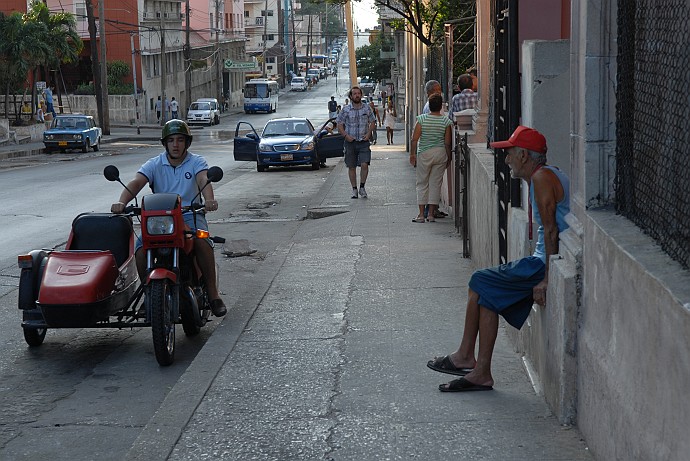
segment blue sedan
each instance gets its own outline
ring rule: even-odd
[[[102,129],[96,125],[94,117],[80,114],[56,115],[49,129],[44,132],[43,139],[46,153],[56,149],[64,152],[68,149],[80,149],[85,154],[91,147],[94,151],[98,151],[102,135]]]
[[[327,121],[319,130],[315,130],[311,122],[305,118],[281,118],[268,121],[260,136],[249,122],[240,121],[237,125],[233,142],[234,146],[234,160],[239,161],[257,161],[257,171],[262,172],[267,171],[270,166],[283,166],[310,165],[313,170],[318,170],[325,162],[327,158],[342,157],[344,138],[341,134],[335,133],[330,129],[332,120]],[[240,129],[242,125],[248,125],[247,134],[240,136]]]

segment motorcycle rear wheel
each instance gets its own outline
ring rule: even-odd
[[[151,314],[151,323],[153,343],[156,358],[160,366],[167,366],[173,363],[175,350],[175,323],[172,317],[173,295],[169,282],[166,280],[153,280],[148,288],[147,299]]]

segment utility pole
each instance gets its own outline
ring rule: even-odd
[[[97,107],[97,116],[100,124],[103,126],[103,112],[101,84],[98,55],[98,50],[95,18],[93,12],[92,0],[85,0],[85,7],[87,12],[88,26],[90,38],[91,64],[94,89]]]
[[[134,32],[130,32],[130,38],[132,53],[132,63],[133,77],[134,95],[136,118],[137,134],[141,134],[140,128],[139,117],[138,93],[137,84],[136,59],[136,52],[134,44]]]
[[[102,99],[103,112],[101,122],[102,131],[104,135],[110,135],[109,110],[107,70],[105,27],[104,0],[99,0],[98,4],[99,12],[99,30],[101,54],[101,87],[103,96]]]
[[[190,0],[186,0],[185,33],[185,47],[184,51],[185,67],[185,84],[184,117],[186,117],[186,112],[191,104],[191,59],[190,36],[190,16],[189,12],[190,6]]]
[[[348,37],[348,48],[349,64],[350,86],[351,87],[357,86],[357,72],[355,48],[354,41],[354,37],[351,0],[347,0],[345,4],[345,14],[346,26]]]
[[[263,13],[264,31],[262,39],[263,47],[263,54],[262,52],[263,60],[263,77],[267,78],[267,67],[266,63],[267,59],[266,54],[267,29],[268,15],[268,0],[265,0],[265,8]]]
[[[293,71],[296,75],[300,75],[297,56],[296,38],[295,23],[295,19],[294,4],[292,0],[290,2],[290,7],[292,26],[292,37],[293,59]]]
[[[221,56],[219,41],[220,30],[219,23],[219,12],[220,0],[216,0],[215,5],[215,34],[216,32],[215,40],[216,56],[217,70],[216,74],[217,84],[217,98],[219,102],[224,100],[221,96],[223,92],[222,89],[222,72],[223,60]]]
[[[165,42],[164,15],[161,11],[160,30],[160,49],[161,53],[160,57],[161,67],[161,117],[160,121],[162,127],[167,122],[166,91],[166,67]]]

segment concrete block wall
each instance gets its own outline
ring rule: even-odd
[[[690,376],[690,273],[671,260],[655,243],[630,221],[610,210],[590,210],[584,223],[582,305],[578,343],[579,391],[578,426],[598,459],[687,460],[690,453],[687,420],[690,410],[687,388]]]

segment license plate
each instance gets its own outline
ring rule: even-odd
[[[292,161],[293,159],[293,154],[281,154],[280,158],[282,162],[283,161]]]
[[[69,144],[65,141],[59,141],[58,144],[60,146],[66,146]]]

